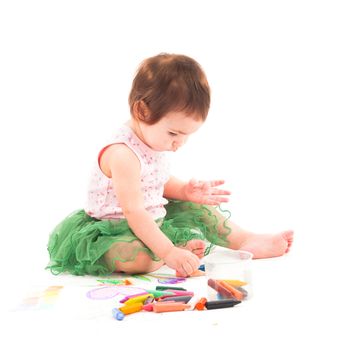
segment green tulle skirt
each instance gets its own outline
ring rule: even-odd
[[[146,252],[155,262],[160,260],[155,254],[140,241],[130,229],[126,220],[115,221],[111,220],[98,220],[87,215],[84,210],[78,210],[67,217],[54,229],[49,238],[48,247],[50,261],[47,267],[54,274],[66,272],[76,275],[105,275],[113,273],[116,268],[104,257],[113,244],[113,260],[122,262],[133,261],[139,252]],[[218,234],[218,218],[213,213],[213,208],[203,205],[179,201],[171,201],[165,206],[167,214],[165,218],[157,221],[162,232],[177,246],[184,246],[189,240],[200,239],[207,242],[205,255],[209,254],[214,245],[228,246],[227,237],[231,230],[225,224],[230,215],[229,211],[222,211],[219,207],[218,209],[225,218],[223,233]]]

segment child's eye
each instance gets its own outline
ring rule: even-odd
[[[169,131],[168,134],[171,136],[176,136],[177,134],[173,132]]]

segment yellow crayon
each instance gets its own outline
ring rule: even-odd
[[[131,305],[137,303],[144,303],[144,302],[147,298],[151,296],[152,298],[152,295],[150,294],[146,294],[138,296],[131,298],[129,298],[126,302],[125,300],[124,305]]]
[[[228,280],[224,279],[226,280],[221,280],[235,287],[240,287],[248,284],[247,283],[247,282],[242,281],[238,280]]]
[[[143,303],[139,302],[131,305],[126,305],[122,307],[119,308],[119,309],[122,313],[126,315],[128,314],[135,313],[141,311],[143,307]]]

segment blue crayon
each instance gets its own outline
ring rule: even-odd
[[[125,315],[117,308],[113,308],[112,310],[112,314],[113,318],[114,318],[120,321],[121,320],[123,320]]]

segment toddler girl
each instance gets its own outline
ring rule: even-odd
[[[196,61],[184,55],[161,54],[142,61],[133,82],[129,98],[131,118],[115,132],[114,138],[101,149],[97,157],[90,183],[86,208],[72,213],[55,228],[50,237],[48,247],[51,260],[48,267],[54,273],[67,272],[78,275],[90,274],[103,275],[118,271],[132,274],[153,272],[165,264],[182,276],[188,276],[197,269],[203,256],[209,253],[214,245],[253,252],[255,258],[264,258],[280,256],[287,252],[292,244],[293,232],[287,231],[276,234],[255,234],[239,227],[228,219],[226,213],[219,209],[220,203],[228,201],[229,192],[218,187],[223,184],[224,180],[183,182],[169,174],[166,152],[175,152],[184,145],[187,139],[201,127],[207,116],[210,103],[210,89],[204,72]]]

